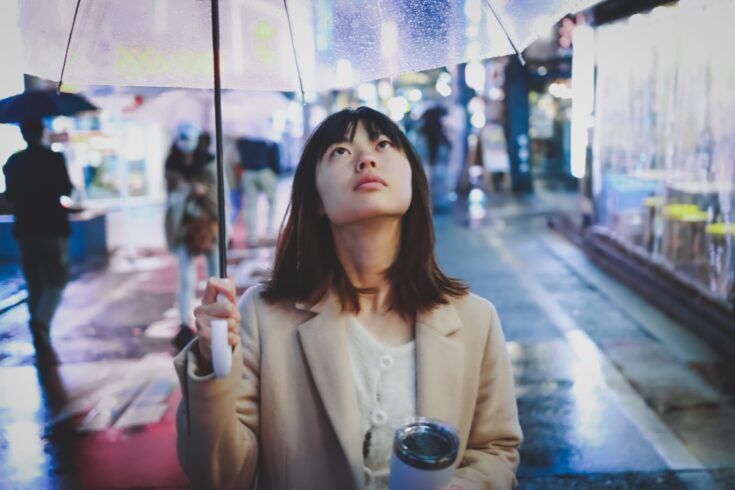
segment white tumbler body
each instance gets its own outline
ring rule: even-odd
[[[457,459],[460,441],[456,429],[448,424],[438,420],[425,417],[413,417],[396,430],[391,461],[389,490],[445,490],[451,482],[454,472],[454,465]]]
[[[450,483],[454,473],[454,464],[442,469],[419,469],[411,466],[402,461],[394,452],[391,461],[389,486],[389,490],[445,490]]]

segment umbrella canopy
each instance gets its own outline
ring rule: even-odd
[[[222,133],[229,136],[262,137],[272,132],[271,115],[277,111],[287,112],[290,100],[278,92],[224,92],[222,96]],[[146,102],[130,115],[141,120],[159,124],[168,129],[174,129],[182,122],[190,122],[207,131],[214,132],[214,101],[211,91],[199,90],[169,90]]]
[[[35,90],[19,94],[0,100],[0,123],[17,123],[27,120],[58,116],[70,116],[81,112],[97,110],[97,108],[86,99],[80,95],[69,93],[58,93],[54,90]]]
[[[19,26],[25,51],[25,72],[52,80],[65,70],[67,80],[74,83],[207,88],[214,86],[218,186],[220,277],[226,277],[221,95],[221,87],[251,90],[301,91],[348,87],[357,83],[466,61],[519,52],[560,17],[599,0],[378,0],[374,2],[307,0],[221,0],[158,0],[150,2],[124,2],[117,0],[61,0],[51,3],[45,0],[20,0]],[[218,332],[213,357],[216,375],[225,376],[229,370],[231,352],[226,343],[227,327],[223,321],[212,332]],[[78,25],[78,32],[69,34],[71,25]]]
[[[600,0],[387,0],[365,1],[283,0],[158,0],[150,2],[124,2],[117,0],[59,0],[50,4],[47,0],[19,0],[18,24],[23,44],[24,72],[55,81],[62,72],[70,83],[171,87],[211,88],[214,81],[215,137],[217,152],[220,228],[224,229],[224,204],[222,150],[221,88],[277,91],[312,90],[346,88],[359,82],[520,51],[561,17],[595,3]],[[224,240],[220,232],[220,274],[225,277]]]
[[[364,81],[473,60],[514,53],[514,48],[522,50],[561,17],[599,0],[378,0],[374,1],[342,0],[330,2],[319,0],[219,0],[222,87],[247,90],[291,91],[300,90],[300,77],[305,90],[343,88]],[[153,1],[81,0],[64,78],[70,83],[212,88],[211,3],[199,0],[159,0]],[[25,72],[49,79],[58,79],[77,0],[20,0],[19,25],[24,48]]]

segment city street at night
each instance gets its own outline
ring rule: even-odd
[[[735,0],[53,0],[0,0],[0,168],[0,490],[250,489],[255,490],[735,490],[735,56]]]
[[[546,226],[549,218],[576,205],[575,195],[542,193],[539,197],[523,200],[494,197],[487,217],[471,228],[463,211],[436,217],[439,258],[448,273],[467,279],[473,290],[491,300],[498,307],[513,364],[521,423],[525,436],[518,475],[520,488],[731,488],[735,481],[735,408],[725,360],[699,339],[593,265],[579,250]],[[161,250],[149,250],[131,261],[115,255],[108,266],[81,274],[67,287],[53,335],[62,362],[57,369],[37,375],[22,304],[3,313],[0,379],[1,448],[0,478],[4,488],[175,488],[187,486],[176,459],[174,415],[180,394],[171,364],[173,349],[169,342],[178,324],[172,309],[175,299],[175,261]],[[233,252],[229,268],[242,290],[266,272],[273,247]],[[148,210],[151,222],[138,224],[155,236],[158,216]]]

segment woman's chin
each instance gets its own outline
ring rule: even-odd
[[[330,220],[335,226],[345,226],[350,225],[365,224],[381,220],[382,219],[388,220],[400,219],[405,213],[407,209],[399,209],[372,208],[366,209],[356,210],[350,213],[341,213]]]

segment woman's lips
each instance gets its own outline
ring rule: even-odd
[[[386,187],[387,185],[385,181],[379,177],[371,175],[369,175],[359,179],[353,190],[356,190],[362,187],[369,188],[375,188]]]

